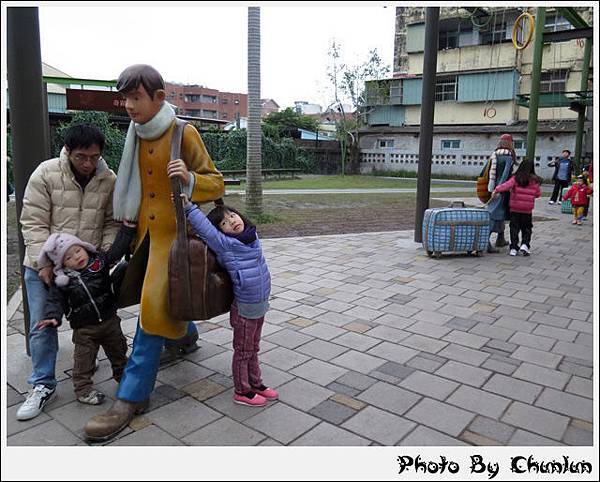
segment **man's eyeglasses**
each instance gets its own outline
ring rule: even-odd
[[[79,153],[73,155],[73,159],[77,161],[82,163],[89,160],[92,163],[97,163],[101,156],[101,154],[96,154],[88,156],[88,155],[87,155]]]

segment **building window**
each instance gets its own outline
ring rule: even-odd
[[[185,102],[193,103],[197,103],[201,102],[201,95],[193,94],[185,94]]]
[[[221,104],[228,104],[228,99],[226,98],[222,98],[221,100]]]
[[[237,105],[239,105],[240,101],[236,99],[235,101],[234,99],[234,104]]]
[[[459,149],[461,141],[459,140],[442,140],[441,143],[441,148],[444,149]]]
[[[561,69],[563,70],[556,70],[549,72],[545,72],[541,73],[540,84],[540,92],[545,93],[564,92],[566,89],[566,85],[568,70]]]
[[[378,147],[381,148],[393,148],[394,146],[394,140],[392,139],[379,139],[378,142]]]
[[[187,111],[186,109],[186,114],[191,117],[201,117],[202,115],[202,114],[201,110],[192,109],[188,109]]]
[[[438,46],[438,50],[452,49],[458,47],[459,32],[456,30],[453,31],[448,31],[440,32],[439,35]]]
[[[553,32],[573,29],[574,28],[572,24],[562,16],[556,13],[550,14],[545,17],[545,21],[544,32]]]
[[[457,76],[446,76],[448,77],[437,78],[436,83],[436,96],[435,101],[443,101],[456,100],[457,82]]]
[[[402,81],[398,80],[393,80],[390,85],[390,104],[395,105],[402,103]]]
[[[228,114],[226,113],[222,113],[222,117],[223,119],[227,119],[228,118]]]
[[[495,24],[488,29],[490,30],[481,33],[482,44],[494,44],[502,42],[507,39],[507,27],[506,23],[501,23],[499,24]]]
[[[527,146],[527,141],[525,140],[514,140],[513,143],[515,150],[526,150]]]

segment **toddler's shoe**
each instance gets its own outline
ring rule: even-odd
[[[262,396],[253,392],[250,392],[245,394],[241,394],[235,393],[233,399],[234,403],[248,406],[257,407],[261,407],[267,405],[267,400]]]
[[[271,388],[267,387],[264,384],[259,387],[253,387],[253,391],[257,394],[263,397],[268,401],[277,400],[278,398],[278,392]]]
[[[556,203],[555,202],[551,200],[551,202],[550,200],[548,204],[552,205]]]
[[[577,220],[574,219],[572,222],[572,224],[575,224],[573,225],[577,224]]]
[[[103,393],[96,390],[91,390],[87,395],[78,397],[77,400],[81,403],[92,405],[99,405],[103,403],[106,397]]]
[[[518,254],[516,249],[511,249],[509,253],[510,256],[517,256],[517,254]]]
[[[528,256],[530,255],[530,251],[526,244],[522,244],[520,248],[520,251],[523,256]]]
[[[582,225],[583,224],[582,220],[578,220],[577,223],[577,225]]]
[[[558,203],[560,206],[562,203],[562,201],[559,200]]]

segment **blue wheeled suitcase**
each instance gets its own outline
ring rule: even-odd
[[[425,211],[422,229],[422,237],[423,247],[429,256],[440,257],[443,252],[465,252],[478,255],[487,249],[490,231],[490,218],[487,210],[475,208],[466,208],[464,203],[460,202],[460,207],[453,207],[457,203],[453,203],[447,208],[432,208]]]

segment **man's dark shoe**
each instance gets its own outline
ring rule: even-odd
[[[139,402],[133,402],[117,399],[109,410],[105,414],[92,417],[87,423],[84,428],[85,433],[88,440],[94,442],[103,442],[112,439],[126,427],[136,414],[143,413],[148,407],[149,401]]]

